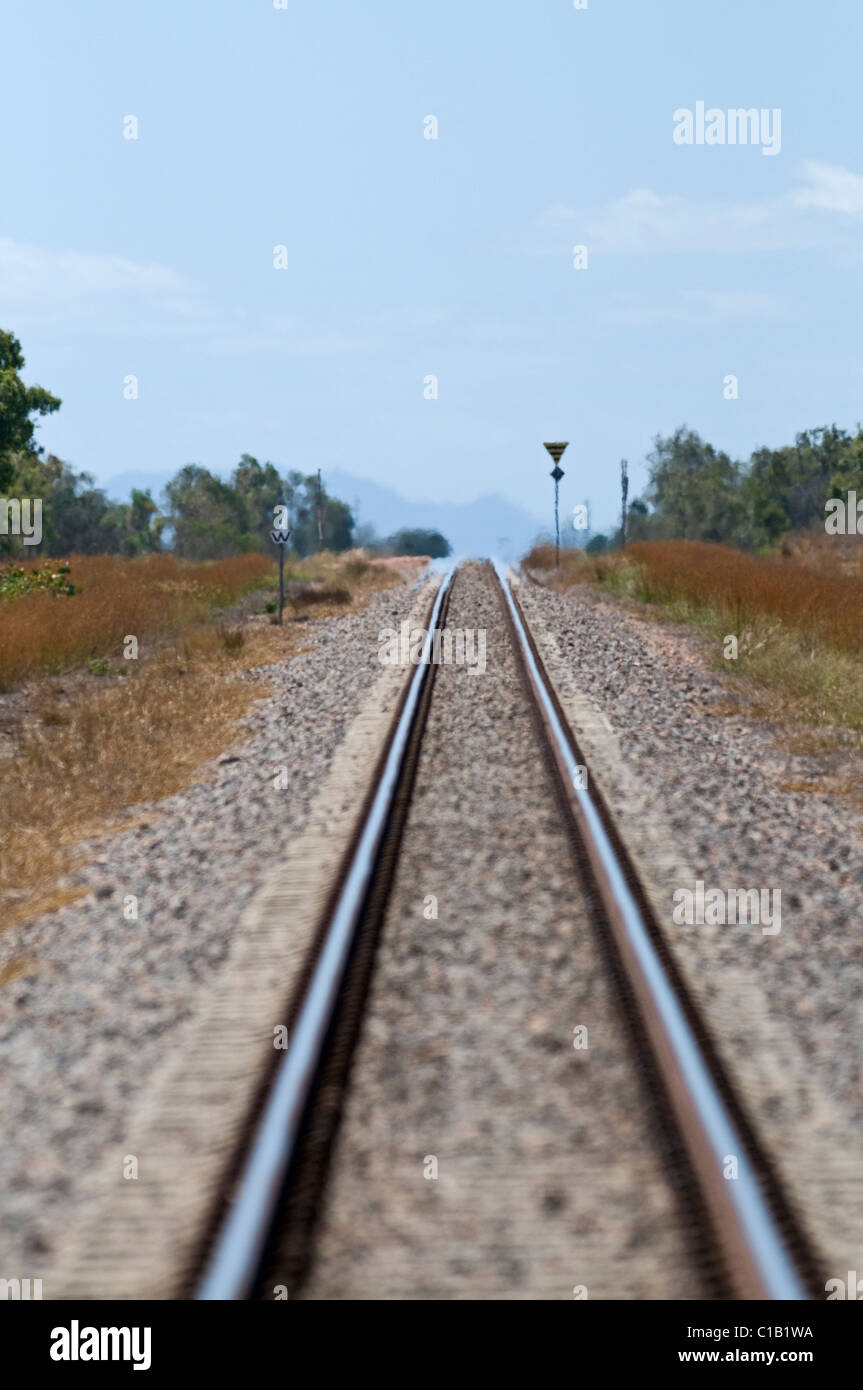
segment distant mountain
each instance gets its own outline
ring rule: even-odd
[[[485,556],[498,554],[505,558],[514,558],[525,551],[543,529],[543,523],[519,506],[496,494],[486,494],[468,503],[432,501],[409,501],[387,486],[359,477],[341,469],[322,470],[322,476],[328,491],[359,511],[358,520],[361,525],[372,524],[379,536],[384,537],[404,527],[419,527],[438,530],[448,539],[455,555]]]
[[[329,493],[356,509],[359,524],[373,526],[379,537],[383,538],[406,526],[438,530],[449,540],[454,554],[479,556],[498,555],[505,559],[516,558],[526,550],[540,533],[547,533],[547,525],[516,504],[496,494],[486,494],[468,503],[432,501],[408,501],[392,488],[336,468],[322,471],[323,480]],[[133,488],[148,489],[156,501],[174,473],[149,473],[141,471],[118,474],[100,485],[112,500],[125,501]]]

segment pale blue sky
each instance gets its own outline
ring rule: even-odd
[[[269,0],[42,1],[5,7],[0,22],[0,79],[4,116],[0,275],[0,324],[22,338],[28,375],[64,397],[63,410],[40,429],[44,445],[102,480],[130,470],[169,474],[190,460],[226,473],[244,450],[303,471],[338,466],[417,496],[459,502],[493,489],[545,517],[551,494],[543,439],[569,438],[563,504],[590,497],[598,527],[616,513],[619,457],[628,456],[635,493],[652,436],[684,421],[737,456],[823,422],[857,425],[863,380],[860,314],[863,153],[859,68],[863,23],[860,0],[594,0],[581,12],[568,0],[291,0],[283,12]],[[674,110],[707,106],[781,108],[782,153],[767,158],[758,147],[677,146],[672,139]],[[572,244],[588,244],[589,270],[572,269]],[[139,400],[123,400],[123,377],[139,376]],[[274,245],[288,245],[289,270],[273,270]],[[739,376],[739,400],[723,399],[725,374]],[[439,400],[423,399],[425,375],[438,375]],[[139,140],[123,139],[123,117],[138,117]],[[439,139],[423,139],[425,116],[438,117]]]

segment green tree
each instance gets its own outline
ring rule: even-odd
[[[771,544],[788,531],[803,530],[824,520],[824,504],[829,497],[842,495],[849,490],[863,488],[863,437],[860,430],[853,437],[835,425],[798,433],[793,444],[773,450],[762,448],[753,453],[743,491],[751,522],[753,543],[759,545]]]
[[[128,556],[152,553],[162,549],[162,533],[168,520],[160,514],[158,506],[152,498],[149,490],[132,489],[129,503],[108,503],[106,525],[114,525],[119,535],[119,549]]]
[[[385,542],[386,549],[395,555],[426,555],[432,558],[440,558],[448,556],[451,552],[451,546],[444,536],[436,530],[419,528],[404,528],[393,535]]]
[[[350,507],[345,503],[329,495],[325,486],[321,485],[320,498],[322,538],[318,532],[318,487],[316,475],[304,475],[294,469],[286,478],[293,535],[290,543],[299,555],[305,556],[321,550],[340,551],[351,548],[354,542],[353,535],[354,519]]]
[[[609,541],[607,536],[602,533],[596,533],[586,544],[584,548],[586,554],[597,554],[605,552],[609,547]]]
[[[11,491],[22,497],[40,498],[42,502],[42,542],[40,547],[25,546],[15,537],[0,537],[0,547],[19,553],[58,555],[108,553],[122,551],[126,528],[125,514],[130,507],[111,502],[89,474],[77,472],[52,453],[43,458],[33,453],[20,453],[11,456]]]
[[[231,484],[240,499],[245,518],[244,531],[248,549],[272,549],[269,533],[273,526],[275,506],[282,504],[291,505],[291,489],[287,481],[282,479],[276,467],[268,462],[262,464],[250,454],[243,454],[231,478]]]
[[[740,465],[702,439],[696,432],[682,425],[669,438],[655,437],[653,450],[648,456],[649,480],[645,495],[655,508],[657,519],[655,526],[657,537],[734,542],[741,540],[745,532],[746,513],[741,488],[743,474]]]
[[[42,450],[35,443],[36,422],[30,417],[51,414],[60,408],[61,400],[40,386],[25,386],[20,374],[26,365],[19,340],[10,333],[0,330],[0,497],[9,490],[13,472],[12,459],[17,454],[41,454]]]
[[[636,497],[629,505],[627,509],[627,542],[651,539],[657,529],[656,519],[650,515],[648,507],[642,499]]]
[[[199,560],[225,558],[241,551],[256,548],[246,530],[246,513],[243,500],[233,486],[222,481],[200,465],[188,464],[166,486],[167,522],[173,529],[173,550],[179,557]]]
[[[650,479],[646,494],[655,510],[645,515],[642,501],[635,500],[629,510],[629,534],[631,539],[685,538],[722,541],[747,548],[772,549],[783,535],[823,524],[825,501],[853,490],[863,494],[863,431],[859,425],[854,436],[832,424],[796,434],[794,443],[774,449],[763,447],[754,451],[746,465],[738,465],[683,426],[667,438],[656,438],[650,458]]]

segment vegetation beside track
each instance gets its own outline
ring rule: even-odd
[[[360,607],[372,593],[401,582],[398,568],[372,563],[357,553],[323,555],[289,566],[285,626],[274,626],[278,579],[273,562],[251,554],[210,565],[184,566],[167,555],[137,561],[95,556],[69,566],[82,591],[68,598],[37,592],[0,605],[0,645],[13,634],[17,665],[7,660],[6,675],[29,676],[0,699],[0,921],[9,926],[74,899],[82,890],[57,884],[83,858],[75,846],[130,823],[127,808],[162,800],[194,781],[201,766],[235,741],[241,719],[269,688],[257,670],[300,651],[307,623]],[[131,634],[139,639],[138,659],[124,660],[123,639]]]
[[[852,537],[843,545],[822,534],[786,542],[778,553],[770,557],[749,555],[728,546],[696,541],[637,542],[626,548],[594,555],[573,549],[561,550],[559,570],[555,570],[553,546],[536,546],[524,560],[524,567],[535,580],[560,593],[582,583],[647,606],[660,617],[697,626],[712,639],[713,664],[746,682],[763,717],[797,725],[800,746],[863,744],[863,548]],[[735,638],[737,657],[726,656],[729,636]]]

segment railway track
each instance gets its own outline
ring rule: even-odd
[[[810,1298],[813,1288],[811,1255],[746,1118],[745,1108],[712,1051],[708,1037],[670,962],[627,857],[549,683],[514,591],[501,565],[484,567],[483,582],[494,596],[524,710],[539,748],[563,836],[570,845],[573,894],[582,894],[608,972],[616,1009],[624,1020],[631,1066],[645,1095],[653,1142],[669,1176],[690,1261],[702,1296],[779,1300]],[[250,1136],[230,1202],[225,1204],[206,1255],[196,1297],[203,1300],[273,1297],[273,1287],[302,1293],[315,1258],[327,1177],[352,1085],[352,1067],[375,973],[377,950],[389,949],[381,935],[397,870],[440,668],[427,659],[435,629],[445,627],[456,577],[444,576],[429,616],[423,659],[412,671],[355,840],[350,849],[292,1020],[289,1045]],[[461,672],[461,680],[483,679]]]

